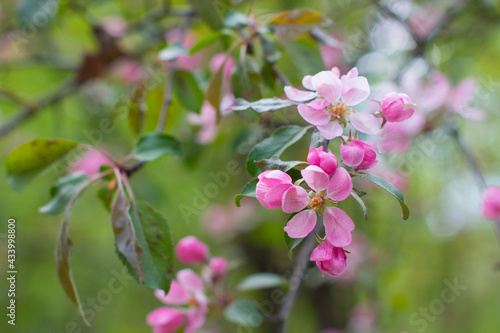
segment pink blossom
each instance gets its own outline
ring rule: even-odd
[[[382,99],[380,108],[382,114],[388,122],[400,122],[408,119],[412,116],[414,112],[413,108],[411,108],[414,104],[408,95],[400,93],[391,92]]]
[[[377,147],[373,142],[364,142],[357,139],[353,139],[350,141],[345,142],[347,143],[341,145],[340,150],[341,155],[343,163],[347,165],[355,168],[355,171],[362,170],[370,169],[378,163],[376,152],[380,152]]]
[[[316,261],[316,265],[321,271],[324,277],[324,273],[333,276],[338,275],[344,272],[346,268],[347,264],[347,258],[344,249],[340,247],[336,247],[331,244],[327,241],[322,241],[313,251],[310,257],[310,261]]]
[[[338,67],[340,63],[344,62],[343,61],[343,59],[342,50],[338,47],[334,47],[329,45],[323,44],[321,45],[320,46],[320,52],[325,68],[331,68],[336,66]]]
[[[156,309],[149,313],[146,320],[147,324],[153,327],[153,333],[173,333],[183,324],[184,320],[184,314],[178,310],[168,307],[162,307]]]
[[[451,91],[448,99],[446,105],[450,110],[458,114],[467,119],[476,120],[480,121],[485,119],[485,115],[484,111],[479,109],[472,106],[471,105],[474,99],[475,94],[476,90],[476,82],[472,79],[466,79],[461,82]]]
[[[303,119],[317,127],[322,135],[326,139],[332,139],[341,135],[346,121],[349,121],[353,127],[362,132],[369,134],[378,134],[380,131],[381,120],[377,118],[372,114],[362,113],[358,113],[350,108],[364,101],[370,95],[370,88],[366,78],[358,75],[357,67],[352,69],[346,74],[340,77],[338,68],[331,69],[333,70],[320,72],[313,76],[308,75],[303,78],[302,83],[305,88],[310,91],[300,90],[290,86],[285,86],[285,93],[290,100],[301,103],[309,101],[308,103],[298,105],[298,110]]]
[[[386,131],[384,136],[382,138],[380,144],[384,151],[402,153],[408,150],[412,145],[414,137],[418,135],[424,129],[426,122],[425,114],[415,113],[412,117],[402,122],[396,123],[388,123],[384,126]]]
[[[206,245],[193,236],[187,236],[179,241],[175,249],[176,254],[180,261],[187,264],[195,264],[203,262],[207,260],[208,256],[208,249]]]
[[[412,99],[418,107],[419,110],[425,113],[436,110],[444,106],[449,96],[451,89],[450,81],[439,71],[432,71],[424,80],[411,71],[407,71],[402,76],[401,83],[404,90],[408,95],[412,96]]]
[[[217,128],[217,111],[208,101],[204,101],[201,109],[199,114],[192,112],[188,112],[188,122],[192,124],[201,126],[201,128],[197,134],[197,142],[201,144],[205,144],[210,143],[215,139]]]
[[[215,55],[214,55],[210,61],[210,69],[212,73],[213,74],[214,74],[219,70],[223,63],[224,65],[224,69],[223,76],[226,81],[230,81],[233,71],[236,66],[236,62],[235,61],[232,57],[228,57],[226,53],[219,53]]]
[[[307,157],[307,161],[310,165],[314,165],[318,166],[329,175],[332,175],[338,167],[338,162],[335,156],[331,152],[327,152],[323,151],[323,146],[316,148],[311,147]]]
[[[106,165],[114,166],[116,164],[108,158],[106,156],[95,150],[89,150],[81,156],[73,163],[71,164],[70,168],[71,172],[81,172],[85,173],[89,177],[94,176],[100,173],[100,167]]]
[[[172,64],[177,70],[181,70],[189,72],[192,72],[201,67],[203,60],[203,56],[201,52],[198,52],[193,55],[189,55],[185,54],[178,56]],[[189,49],[194,46],[197,40],[195,34],[190,31],[185,32],[181,41],[181,29],[174,29],[168,33],[166,37],[168,44],[176,43],[180,43],[184,48]]]
[[[482,213],[483,217],[487,219],[494,220],[500,219],[500,187],[493,186],[489,186],[484,190],[483,194],[483,198]]]
[[[133,83],[138,81],[144,76],[144,72],[140,65],[137,62],[124,59],[120,59],[113,63],[111,70],[112,75],[127,83]]]
[[[258,182],[256,188],[256,197],[258,200],[265,208],[272,209],[280,207],[282,204],[282,199],[283,195],[287,190],[293,186],[291,182],[292,180],[290,176],[284,172],[279,170],[269,170],[262,173],[258,176]]]
[[[312,165],[301,171],[305,181],[312,190],[308,191],[302,187],[293,185],[286,190],[282,196],[282,208],[285,213],[298,213],[290,219],[284,229],[290,238],[302,238],[307,236],[314,228],[316,224],[316,213],[323,215],[323,221],[328,241],[333,245],[337,247],[343,247],[348,245],[352,241],[351,232],[355,227],[353,221],[342,209],[335,207],[335,202],[343,201],[349,196],[352,190],[352,185],[351,178],[346,169],[339,167],[332,176],[331,179],[320,167]]]
[[[228,267],[227,261],[225,258],[221,257],[214,257],[210,260],[209,265],[209,267],[211,271],[214,276],[221,276],[227,273]]]
[[[166,295],[163,290],[155,290],[155,296],[162,302],[169,305],[180,306],[188,306],[188,308],[185,312],[186,318],[186,325],[183,332],[191,333],[203,326],[208,310],[207,303],[207,299],[204,293],[204,288],[202,279],[190,269],[182,269],[176,275],[176,280],[173,280],[169,291]]]

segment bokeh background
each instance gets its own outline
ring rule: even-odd
[[[322,278],[316,270],[308,273],[290,318],[290,332],[317,332],[326,328],[344,329],[348,332],[457,332],[491,333],[499,330],[500,286],[500,247],[493,224],[480,218],[480,191],[453,140],[431,133],[416,139],[413,148],[405,154],[387,154],[381,158],[387,165],[402,166],[408,176],[403,192],[412,214],[408,221],[401,221],[398,203],[377,187],[367,190],[368,220],[364,220],[357,203],[349,198],[343,205],[356,223],[353,271],[343,278]],[[249,273],[268,271],[289,276],[294,263],[288,259],[283,237],[284,213],[263,209],[254,199],[245,199],[241,209],[233,208],[233,198],[251,178],[244,169],[246,157],[251,146],[269,134],[259,126],[260,118],[251,113],[240,113],[223,118],[217,139],[210,145],[198,145],[193,139],[196,129],[187,123],[185,107],[175,94],[166,125],[166,132],[176,135],[186,148],[182,159],[165,157],[148,165],[131,179],[136,196],[149,202],[168,218],[175,241],[191,233],[210,245],[211,254],[227,256],[236,266],[228,282],[233,284]],[[178,18],[167,18],[136,25],[151,13],[160,10],[164,4],[154,0],[104,1],[61,1],[44,26],[19,39],[14,39],[12,33],[22,33],[24,19],[41,5],[52,1],[3,1],[0,6],[0,86],[28,100],[37,100],[67,84],[85,54],[96,50],[97,44],[91,25],[101,24],[111,17],[120,17],[135,29],[118,40],[132,60],[142,64],[155,64],[158,51],[166,46],[165,31],[180,24]],[[1,307],[6,306],[5,278],[7,218],[14,217],[17,222],[17,323],[14,328],[1,321],[2,332],[66,332],[67,322],[75,322],[81,332],[149,332],[144,317],[159,304],[150,290],[131,281],[98,312],[90,328],[85,326],[60,287],[53,264],[54,244],[62,217],[42,215],[36,210],[49,200],[49,188],[58,176],[54,173],[38,178],[20,194],[8,188],[4,170],[0,175],[0,252]],[[451,7],[464,6],[424,49],[426,65],[441,70],[454,84],[467,77],[475,78],[482,93],[476,102],[489,116],[484,122],[463,121],[458,124],[464,139],[476,155],[489,183],[500,184],[499,122],[500,82],[500,2],[493,0],[472,1],[464,4],[451,1],[384,1],[405,19],[426,8],[418,20],[431,20],[431,14],[446,13]],[[404,64],[411,64],[416,45],[405,29],[393,19],[383,14],[374,2],[353,0],[311,1],[268,0],[254,2],[254,13],[259,14],[306,6],[322,13],[334,23],[328,30],[345,43],[336,60],[345,68],[354,65],[374,84],[394,79]],[[130,132],[127,121],[116,116],[116,106],[121,97],[130,95],[133,86],[114,73],[93,80],[55,105],[51,105],[0,139],[0,160],[4,160],[15,147],[38,137],[59,137],[85,142],[102,135],[99,147],[120,159],[132,148],[135,138]],[[83,302],[99,293],[122,267],[115,254],[108,213],[96,197],[99,186],[92,186],[78,201],[71,218],[71,233],[74,244],[72,260],[74,275]],[[193,196],[212,180],[208,173],[225,171],[228,161],[237,161],[241,171],[205,206],[193,206]],[[277,66],[297,85],[302,75],[326,68],[317,51],[301,66],[296,65],[297,58],[284,50]],[[420,309],[432,307],[451,281],[467,287],[457,297],[429,319],[425,328],[412,322],[411,316]],[[162,98],[164,77],[160,77],[160,84],[148,93],[145,130],[154,130]],[[294,110],[286,109],[263,117],[271,129],[289,123],[305,124]],[[20,106],[0,93],[0,125],[19,112]],[[220,326],[222,332],[236,332],[236,326],[225,321],[222,315],[213,314],[209,317],[208,328]],[[302,160],[310,142],[303,138],[297,147],[285,152],[283,159]],[[198,39],[210,34],[208,27],[195,18],[191,30]],[[202,63],[207,64],[210,56],[224,50],[222,44],[215,42],[203,51]],[[249,0],[231,4],[231,9],[246,13],[251,5]],[[109,133],[95,132],[105,119],[117,125]],[[269,291],[247,293],[261,303],[270,298]],[[266,89],[265,96],[280,96],[282,87],[278,84],[274,90]],[[253,332],[274,332],[274,325],[266,323]],[[181,210],[182,205],[196,208],[188,217]],[[203,66],[196,75],[206,78],[208,70]],[[183,1],[171,1],[179,9],[187,7]]]

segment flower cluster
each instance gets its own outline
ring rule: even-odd
[[[206,245],[193,236],[188,236],[179,241],[175,250],[177,258],[183,263],[188,264],[203,264],[202,272],[201,276],[195,273],[192,269],[186,268],[177,272],[176,277],[172,282],[169,290],[166,294],[163,290],[156,290],[155,295],[161,302],[167,305],[156,309],[149,313],[146,320],[149,326],[153,326],[153,333],[172,333],[184,325],[184,332],[188,333],[193,332],[204,325],[207,314],[209,310],[208,306],[210,302],[220,302],[225,303],[224,299],[214,297],[210,298],[209,295],[215,288],[219,288],[224,282],[225,275],[228,271],[228,264],[225,258],[219,257],[209,257],[208,249]]]

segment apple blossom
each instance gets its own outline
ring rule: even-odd
[[[315,261],[317,266],[321,271],[324,277],[324,273],[333,276],[338,275],[344,272],[346,268],[347,264],[347,258],[344,249],[340,247],[336,247],[331,244],[327,241],[322,241],[313,251],[310,257],[310,261]]]
[[[188,122],[192,124],[201,126],[201,128],[197,134],[197,142],[201,144],[206,144],[211,143],[214,139],[216,135],[217,131],[217,111],[208,101],[204,101],[199,114],[192,112],[188,112]]]
[[[408,119],[412,116],[414,112],[413,108],[411,108],[414,104],[408,95],[400,93],[391,92],[384,97],[381,102],[380,108],[381,112],[385,119],[389,122],[400,122]]]
[[[313,76],[309,75],[305,76],[302,81],[303,86],[310,91],[300,90],[290,86],[284,86],[285,93],[290,100],[300,103],[310,101],[307,103],[298,105],[298,110],[303,119],[317,127],[323,137],[329,140],[342,135],[343,129],[349,121],[353,127],[362,132],[369,134],[377,134],[380,132],[381,120],[377,118],[372,114],[362,113],[358,113],[349,107],[354,106],[364,101],[370,95],[370,88],[366,78],[358,75],[358,70],[354,67],[347,74],[340,77],[339,68],[334,68],[329,71],[323,71],[318,73]]]
[[[214,257],[210,260],[209,265],[209,267],[214,276],[219,276],[223,275],[227,273],[228,267],[227,261],[225,258],[221,257]]]
[[[494,186],[488,186],[483,192],[482,216],[488,219],[493,220],[500,219],[500,187]]]
[[[283,171],[277,170],[269,170],[262,173],[258,176],[258,182],[256,188],[256,197],[258,200],[265,208],[272,209],[280,207],[282,204],[282,199],[283,195],[287,190],[293,186],[291,182],[291,177]]]
[[[100,173],[101,166],[108,165],[113,166],[116,164],[107,157],[101,153],[95,150],[89,150],[79,157],[76,161],[71,164],[70,168],[71,172],[81,172],[85,173],[89,177],[94,176]]]
[[[179,327],[183,324],[184,320],[184,315],[181,311],[168,307],[162,307],[156,309],[149,313],[146,320],[147,324],[153,327],[153,333],[172,333],[176,332]]]
[[[377,147],[373,142],[368,141],[364,142],[357,139],[353,139],[341,145],[340,150],[341,155],[343,163],[348,166],[354,167],[356,172],[361,169],[365,170],[369,169],[374,166],[378,163],[376,152],[380,152]]]
[[[308,154],[307,158],[307,162],[311,165],[315,165],[319,167],[328,174],[331,175],[334,173],[338,166],[338,162],[334,154],[327,152],[323,151],[323,146],[316,148],[311,147]]]
[[[177,256],[181,262],[188,264],[195,264],[203,262],[208,259],[208,249],[206,245],[193,236],[187,236],[179,241],[175,249]]]

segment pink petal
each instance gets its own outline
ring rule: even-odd
[[[314,228],[316,223],[316,212],[308,208],[307,210],[297,213],[287,224],[283,230],[287,233],[290,238],[303,238],[307,236]]]
[[[312,84],[319,95],[331,103],[336,103],[339,99],[341,94],[342,86],[340,80],[333,72],[329,71],[322,71],[313,76],[311,80]]]
[[[370,88],[367,79],[364,77],[356,77],[343,82],[342,90],[342,100],[347,106],[351,106],[356,105],[360,103],[366,99],[370,94]]]
[[[349,245],[352,239],[351,232],[355,227],[353,222],[349,216],[342,209],[335,207],[325,207],[324,218],[324,224],[325,228],[326,236],[329,242],[336,247],[344,247]]]
[[[311,147],[308,154],[307,158],[307,162],[311,165],[315,165],[319,166],[320,164],[320,162],[319,151],[323,151],[323,147],[316,148],[312,147]]]
[[[333,255],[332,251],[333,249],[333,245],[332,245],[327,241],[322,241],[312,252],[310,258],[311,261],[320,261],[329,260],[331,259]]]
[[[283,183],[291,183],[292,181],[291,177],[286,173],[280,170],[268,170],[261,173],[258,177],[258,179],[261,180],[266,179],[267,182],[275,180],[277,182],[271,185],[275,185]]]
[[[288,99],[298,102],[302,102],[313,99],[317,96],[316,93],[310,91],[306,91],[300,90],[290,86],[285,86],[284,89],[286,95]]]
[[[325,139],[329,140],[333,139],[342,135],[343,131],[343,127],[337,121],[333,121],[323,125],[316,125],[321,134]]]
[[[377,135],[382,131],[381,127],[382,119],[376,117],[372,114],[356,112],[357,113],[352,113],[348,117],[351,124],[355,129],[361,132],[371,135]]]
[[[298,111],[302,118],[312,125],[319,126],[328,124],[328,122],[330,122],[331,117],[329,113],[324,109],[315,109],[307,105],[303,104],[302,104],[298,106]]]
[[[310,102],[306,103],[306,105],[314,109],[323,109],[329,105],[330,105],[330,102],[320,98],[316,98],[316,99]]]
[[[317,193],[323,190],[327,189],[329,183],[329,179],[328,175],[319,166],[311,165],[302,170],[301,173],[304,179],[311,189],[312,189]]]
[[[345,168],[339,167],[335,172],[329,182],[328,191],[328,197],[334,201],[338,202],[345,200],[349,196],[352,191],[353,187],[351,177],[349,173]]]
[[[166,304],[175,305],[182,305],[187,304],[188,300],[189,300],[189,296],[186,290],[176,281],[172,280],[170,288],[167,294],[162,290],[155,290],[155,296],[162,302]]]
[[[271,209],[277,208],[282,205],[282,201],[283,195],[287,190],[293,187],[293,185],[291,184],[281,184],[279,185],[273,186],[270,191],[267,192],[264,198],[265,201],[270,205],[275,207]]]
[[[184,317],[182,313],[175,309],[167,307],[162,307],[156,309],[149,313],[146,319],[147,324],[154,327],[154,332],[168,333],[172,333],[176,331],[180,327],[184,321]]]
[[[305,88],[311,90],[315,90],[313,85],[312,82],[312,76],[310,75],[305,75],[302,80],[302,84],[304,87]]]
[[[299,186],[292,186],[283,194],[282,201],[282,208],[285,213],[291,213],[298,212],[305,208],[309,204],[310,200],[307,191],[303,188]]]
[[[359,140],[353,140],[340,145],[340,152],[342,159],[342,161],[345,165],[353,167],[358,165],[362,162],[365,153],[364,146],[357,141]]]
[[[326,273],[332,276],[338,275],[344,272],[346,268],[347,264],[347,257],[343,248],[339,247],[333,247],[332,252],[332,257],[330,260],[320,261],[316,261],[318,268],[323,272],[321,273]]]
[[[187,322],[185,327],[183,333],[192,333],[196,331],[197,329],[202,327],[205,323],[206,317],[208,310],[206,307],[201,307],[199,308],[192,308],[188,310],[187,315]]]
[[[201,278],[193,271],[190,269],[183,269],[179,271],[178,271],[176,275],[177,279],[179,283],[186,291],[191,292],[196,292],[203,291],[203,282]]]

